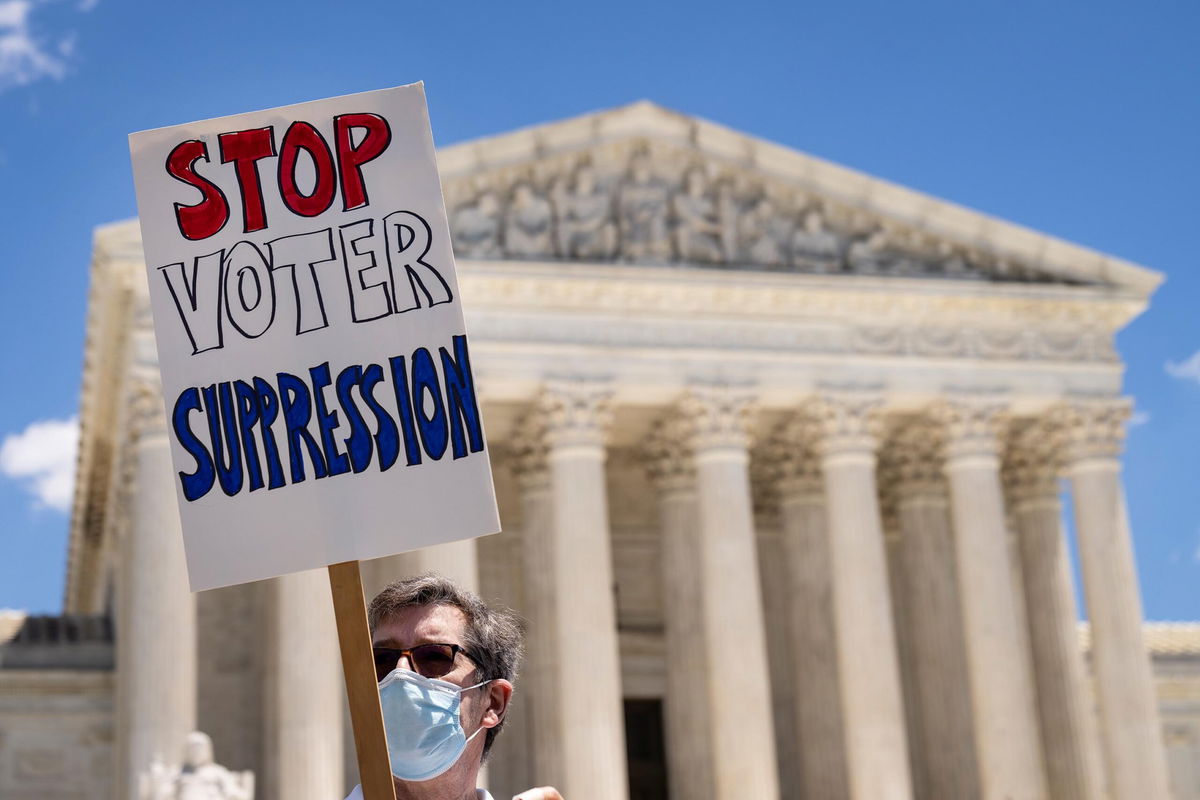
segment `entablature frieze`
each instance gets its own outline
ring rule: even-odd
[[[459,282],[465,305],[472,310],[517,309],[546,313],[569,311],[684,315],[709,314],[733,319],[739,316],[832,321],[868,321],[902,323],[916,318],[950,328],[983,321],[986,327],[1012,325],[1052,328],[1057,326],[1090,327],[1105,333],[1115,332],[1144,308],[1145,300],[1108,288],[1065,287],[1032,285],[991,285],[943,284],[920,280],[883,280],[862,276],[803,276],[656,266],[598,265],[570,263],[463,260],[459,262]]]

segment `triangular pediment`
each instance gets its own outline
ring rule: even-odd
[[[457,255],[466,259],[547,260],[671,264],[732,269],[1110,287],[1144,298],[1162,281],[1156,272],[702,120],[643,102],[442,148],[438,156]]]

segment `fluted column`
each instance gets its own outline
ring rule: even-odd
[[[833,588],[832,592],[850,794],[854,800],[908,800],[912,795],[896,640],[889,595],[887,566],[875,477],[877,400],[855,395],[829,395],[810,403],[809,410],[820,426],[819,452],[825,481]]]
[[[657,491],[662,546],[661,559],[666,653],[666,679],[665,718],[669,783],[673,800],[708,800],[714,796],[713,760],[707,676],[702,572],[695,469],[684,426],[676,418],[660,421],[648,444],[645,455],[649,475]]]
[[[293,800],[326,800],[343,790],[343,707],[341,666],[328,576],[325,569],[283,575],[269,583],[268,624],[265,649],[266,755],[265,795]]]
[[[479,576],[476,539],[465,539],[431,546],[367,562],[363,570],[364,591],[369,602],[374,595],[390,582],[429,572],[437,573],[453,580],[457,585],[475,592],[479,591]]]
[[[892,444],[900,568],[898,581],[908,606],[905,618],[911,661],[912,698],[916,707],[914,716],[920,748],[926,797],[966,800],[979,796],[971,718],[971,706],[948,496],[941,461],[939,431],[926,420],[917,420],[900,430]]]
[[[795,717],[798,734],[802,797],[813,800],[843,800],[849,797],[845,744],[840,700],[837,649],[833,615],[833,580],[823,477],[815,450],[816,430],[800,421],[784,430],[784,446],[779,465],[778,490],[787,572],[787,596],[792,614],[791,646],[795,672]]]
[[[1077,636],[1077,620],[1066,541],[1063,535],[1057,479],[1060,453],[1055,452],[1053,431],[1039,422],[1027,426],[1012,437],[1003,472],[1018,541],[1039,715],[1050,796],[1056,800],[1098,800],[1104,795],[1097,733],[1087,697],[1086,674]]]
[[[515,438],[520,443],[512,462],[519,483],[522,526],[521,553],[523,564],[525,608],[528,624],[523,672],[515,702],[523,706],[524,723],[528,726],[533,784],[563,785],[563,772],[556,665],[558,651],[557,612],[553,575],[555,546],[553,506],[543,422],[540,414],[535,410],[519,424]]]
[[[135,385],[128,416],[127,489],[128,522],[121,544],[117,634],[117,794],[119,800],[137,800],[138,775],[147,770],[156,754],[168,763],[177,763],[183,755],[184,738],[196,725],[196,604],[189,588],[169,442],[158,383],[148,379]]]
[[[739,800],[750,797],[772,800],[780,797],[762,599],[750,489],[747,421],[750,397],[724,386],[691,389],[679,408],[690,428],[690,445],[695,462],[698,509],[698,541],[705,653],[703,664],[708,690],[713,775],[717,800]]]
[[[628,795],[623,703],[620,678],[613,575],[604,465],[606,431],[611,418],[608,390],[593,383],[565,381],[548,384],[539,396],[537,410],[542,421],[551,496],[549,574],[555,621],[556,650],[552,666],[559,693],[556,733],[560,738],[562,758],[561,786],[564,796],[593,797],[599,800],[624,800]]]
[[[1002,407],[982,400],[942,401],[933,411],[944,427],[946,438],[946,471],[949,484],[973,713],[981,793],[983,800],[1041,800],[1047,797],[1031,670],[1023,654],[1010,557],[1000,476],[997,433]]]
[[[1165,800],[1169,795],[1165,753],[1150,665],[1142,636],[1142,615],[1134,553],[1124,509],[1119,457],[1129,405],[1122,400],[1082,402],[1057,409],[1054,416],[1066,435],[1068,469],[1071,479],[1079,551],[1092,637],[1092,654],[1110,796],[1115,800]]]

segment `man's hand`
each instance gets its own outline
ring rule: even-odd
[[[554,787],[542,787],[527,790],[513,797],[513,800],[564,800],[561,794]]]

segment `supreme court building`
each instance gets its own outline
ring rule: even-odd
[[[437,569],[517,609],[528,622],[528,651],[509,720],[489,763],[488,782],[497,799],[533,785],[556,784],[569,800],[1156,800],[1200,798],[1200,627],[1144,624],[1119,468],[1128,403],[1113,337],[1146,307],[1160,274],[646,102],[629,106],[445,148],[438,153],[504,533],[364,564],[368,592],[414,571]],[[356,780],[326,575],[319,571],[191,595],[187,586],[138,226],[129,220],[96,232],[81,406],[82,441],[71,532],[64,618],[25,622],[0,655],[0,796],[136,800],[138,779],[156,757],[177,762],[188,731],[210,733],[220,764],[255,771],[262,800],[339,800]],[[1079,628],[1060,497],[1072,504],[1088,627]]]

